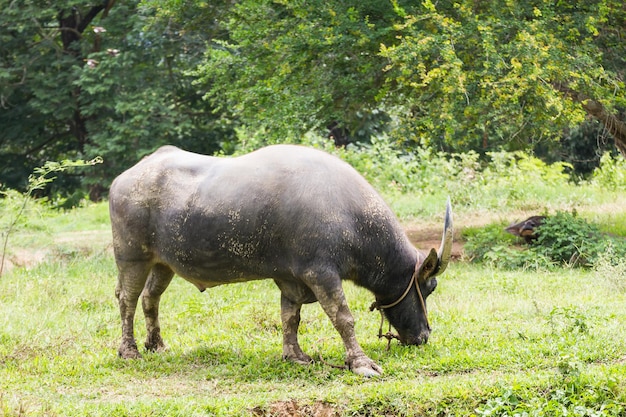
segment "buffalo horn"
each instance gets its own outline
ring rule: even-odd
[[[444,227],[441,244],[437,254],[438,254],[438,266],[433,275],[438,275],[444,272],[450,262],[451,256],[453,237],[453,228],[452,211],[450,199],[448,197],[444,222]]]

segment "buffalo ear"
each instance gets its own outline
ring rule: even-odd
[[[425,282],[432,276],[436,275],[436,273],[439,268],[439,259],[437,251],[433,247],[430,251],[419,267],[418,272],[418,280],[424,282]]]

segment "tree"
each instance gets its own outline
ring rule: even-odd
[[[263,134],[265,143],[295,138],[311,130],[334,136],[338,143],[365,140],[384,131],[404,146],[431,146],[450,151],[530,148],[550,142],[590,118],[601,121],[624,153],[626,141],[625,45],[626,6],[619,0],[564,1],[426,0],[363,0],[358,2],[309,0],[253,0],[198,2],[187,0],[65,0],[58,2],[0,0],[0,70],[0,183],[17,188],[34,168],[48,160],[105,158],[102,167],[63,186],[69,188],[87,184],[95,195],[105,189],[112,177],[161,144],[168,143],[206,153],[233,148],[235,128],[241,125]]]
[[[58,160],[84,153],[87,137],[85,119],[79,110],[78,101],[80,91],[73,83],[77,69],[83,65],[89,42],[80,42],[83,37],[95,38],[97,34],[86,32],[97,16],[108,12],[114,1],[103,1],[97,5],[68,1],[51,3],[42,1],[18,2],[1,0],[0,4],[2,25],[5,29],[0,34],[0,116],[0,165],[2,169],[2,182],[12,187],[25,181],[34,166],[41,165],[46,157]]]
[[[208,153],[219,149],[220,143],[232,137],[232,127],[212,112],[186,71],[197,66],[204,53],[206,40],[203,32],[181,31],[176,23],[156,18],[156,10],[137,1],[119,2],[112,0],[68,0],[54,3],[39,1],[20,2],[0,0],[0,25],[9,29],[0,33],[0,181],[3,186],[23,188],[29,172],[47,160],[88,159],[100,154],[106,163],[69,183],[54,182],[69,190],[86,184],[96,198],[115,175],[158,146],[169,143]]]
[[[360,116],[377,112],[388,114],[396,121],[396,135],[411,144],[418,142],[456,151],[475,149],[483,151],[501,147],[519,149],[559,137],[564,128],[578,125],[588,116],[603,122],[620,148],[626,140],[624,133],[624,55],[625,6],[617,0],[559,2],[539,0],[529,2],[461,0],[412,2],[399,0],[358,2],[243,0],[234,5],[222,23],[228,34],[224,41],[210,46],[206,61],[198,69],[198,77],[208,90],[207,98],[217,106],[232,109],[246,124],[265,126],[268,133],[280,137],[313,129],[321,130],[334,121],[341,121],[354,130],[358,129]]]
[[[621,150],[626,143],[624,113],[626,96],[624,86],[624,41],[620,42],[626,31],[626,9],[622,2],[608,0],[561,2],[544,1],[520,2],[472,1],[458,2],[423,2],[422,11],[414,14],[405,13],[399,43],[382,47],[382,55],[389,59],[387,93],[406,97],[408,119],[417,121],[415,127],[420,134],[442,139],[451,146],[473,142],[475,148],[517,141],[523,145],[560,136],[564,127],[580,124],[586,115],[602,121]]]
[[[382,130],[388,118],[378,95],[385,81],[384,67],[386,63],[378,54],[381,41],[393,41],[395,22],[401,20],[387,2],[376,0],[366,0],[358,2],[326,1],[299,1],[245,0],[236,3],[221,22],[228,35],[209,46],[206,60],[197,70],[198,81],[207,89],[207,97],[218,109],[227,110],[253,128],[267,127],[266,135],[274,140],[282,140],[290,136],[298,136],[310,130],[326,131],[331,129],[340,135],[361,138]]]

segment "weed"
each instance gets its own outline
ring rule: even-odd
[[[601,157],[600,166],[593,172],[592,184],[606,189],[615,190],[626,190],[626,160],[622,157],[612,157],[610,153],[606,153]]]
[[[622,293],[626,292],[626,259],[620,256],[616,256],[613,245],[609,243],[607,246],[605,251],[599,254],[598,259],[593,269],[597,272],[598,276],[603,278],[610,283],[613,288],[614,289]]]
[[[546,256],[558,263],[574,266],[587,266],[593,263],[600,252],[604,250],[605,244],[598,227],[580,218],[574,210],[572,213],[558,212],[551,216],[546,217],[537,230],[538,237],[533,246],[534,252]]]
[[[14,232],[26,209],[27,205],[31,200],[34,192],[40,190],[53,181],[56,177],[50,177],[51,174],[65,171],[71,168],[79,167],[92,166],[99,163],[103,160],[99,157],[87,162],[81,160],[75,161],[66,160],[61,162],[54,162],[48,161],[44,166],[35,168],[33,172],[29,177],[27,190],[20,197],[21,202],[11,210],[7,210],[5,207],[1,207],[3,210],[3,216],[9,219],[2,232],[3,240],[0,255],[0,277],[2,276],[7,248],[10,235]],[[1,193],[6,197],[15,197],[16,191]]]
[[[562,333],[569,334],[573,333],[582,334],[587,334],[589,331],[588,316],[578,311],[578,309],[570,307],[555,307],[550,313],[548,317],[548,321],[551,326],[554,333]]]
[[[565,359],[563,372],[569,377],[559,382],[544,395],[535,396],[529,395],[514,387],[504,388],[498,396],[490,399],[476,410],[476,416],[491,416],[550,416],[559,417],[564,416],[599,417],[622,416],[626,409],[625,405],[610,391],[603,386],[596,383],[588,383],[580,379],[580,370],[576,364]]]

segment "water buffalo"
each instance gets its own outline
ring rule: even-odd
[[[122,339],[118,354],[124,358],[140,358],[134,335],[134,315],[140,294],[147,327],[146,349],[159,352],[165,346],[160,334],[158,311],[160,298],[175,273],[195,285],[200,291],[222,284],[272,278],[281,292],[281,317],[283,329],[283,358],[301,364],[313,361],[300,348],[297,337],[302,304],[318,301],[342,338],[346,351],[346,363],[353,372],[366,376],[381,375],[382,369],[366,355],[356,340],[353,319],[342,289],[342,279],[350,280],[374,293],[378,306],[399,334],[400,343],[411,345],[426,343],[430,333],[424,301],[437,285],[436,277],[449,263],[452,240],[451,210],[448,204],[441,247],[423,255],[412,246],[397,219],[375,190],[350,165],[322,151],[291,145],[275,145],[239,157],[223,158],[195,154],[170,146],[162,147],[116,178],[110,189],[110,210],[115,258],[119,272],[116,292],[122,320]]]

